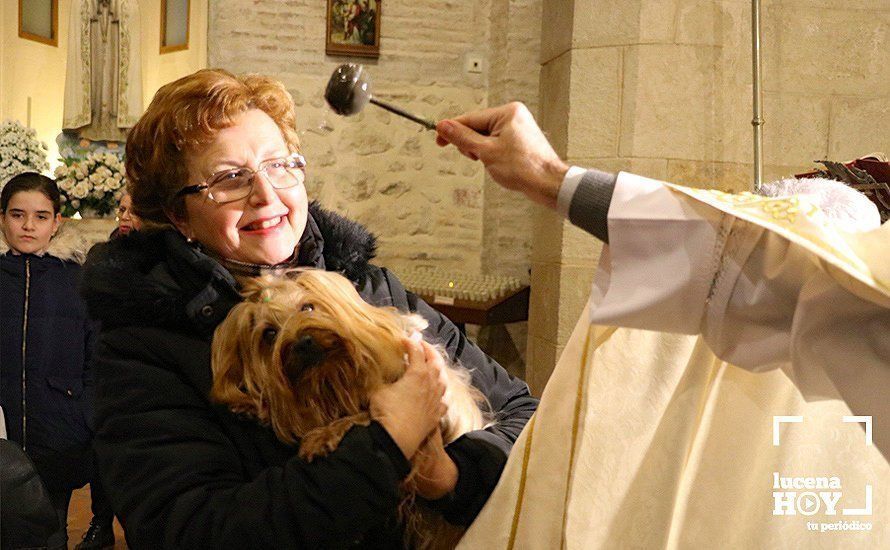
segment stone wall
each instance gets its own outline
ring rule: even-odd
[[[502,0],[492,2],[491,27],[490,69],[488,81],[489,105],[497,105],[513,101],[523,101],[535,114],[538,110],[539,64],[541,0]],[[482,266],[483,272],[514,276],[525,282],[529,282],[533,221],[536,207],[521,194],[504,190],[486,175],[483,190],[483,221]],[[490,327],[480,330],[477,336],[478,343],[513,374],[524,376],[527,345],[527,323],[515,323],[504,327]]]
[[[497,105],[513,101],[523,101],[535,114],[538,110],[539,64],[541,0],[511,0],[492,3],[491,52],[488,88],[490,105]],[[484,189],[484,235],[482,264],[485,271],[513,276],[527,281],[529,276],[529,260],[531,249],[531,237],[534,206],[521,194],[508,192],[486,177]]]
[[[577,0],[570,47],[551,47],[544,61],[559,53],[570,53],[573,87],[595,90],[588,105],[577,104],[569,132],[567,154],[574,159],[595,161],[608,167],[633,165],[648,175],[695,184],[741,189],[750,186],[752,150],[751,2],[744,0],[639,0],[618,5],[612,2]],[[765,177],[774,179],[810,167],[816,158],[848,159],[876,150],[890,150],[890,131],[885,123],[890,103],[890,65],[886,62],[890,49],[890,3],[885,0],[764,0],[762,18]]]

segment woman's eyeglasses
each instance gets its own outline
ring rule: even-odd
[[[180,189],[175,195],[176,198],[191,194],[198,193],[206,189],[208,198],[220,204],[232,202],[246,198],[251,192],[255,176],[263,174],[274,189],[285,189],[301,184],[305,181],[305,171],[306,161],[302,155],[295,153],[286,157],[270,159],[262,162],[256,170],[244,167],[220,171],[210,176],[205,182]]]

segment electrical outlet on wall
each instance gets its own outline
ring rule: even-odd
[[[465,61],[465,71],[468,73],[482,73],[483,67],[483,59],[481,55],[477,54],[467,54]]]

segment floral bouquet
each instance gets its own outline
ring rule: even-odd
[[[0,125],[0,189],[11,178],[21,173],[30,171],[41,172],[48,170],[49,166],[46,159],[47,153],[47,145],[36,138],[36,130],[23,126],[19,121],[5,120]]]
[[[63,160],[64,164],[55,169],[55,174],[62,201],[62,215],[70,216],[79,211],[83,217],[91,215],[102,217],[109,215],[115,210],[121,197],[124,193],[125,179],[123,159],[119,156],[109,152],[94,152],[79,160],[68,158]]]

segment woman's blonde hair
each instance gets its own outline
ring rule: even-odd
[[[268,114],[279,128],[286,143],[293,152],[299,151],[299,140],[295,127],[296,118],[292,98],[282,83],[269,77],[251,74],[238,76],[221,69],[204,69],[165,85],[159,89],[146,111],[129,133],[126,146],[126,175],[135,213],[145,221],[157,223],[170,223],[168,212],[177,217],[184,216],[183,202],[174,198],[177,191],[190,183],[185,158],[200,146],[211,141],[219,130],[232,126],[234,120],[240,113],[256,108]]]

